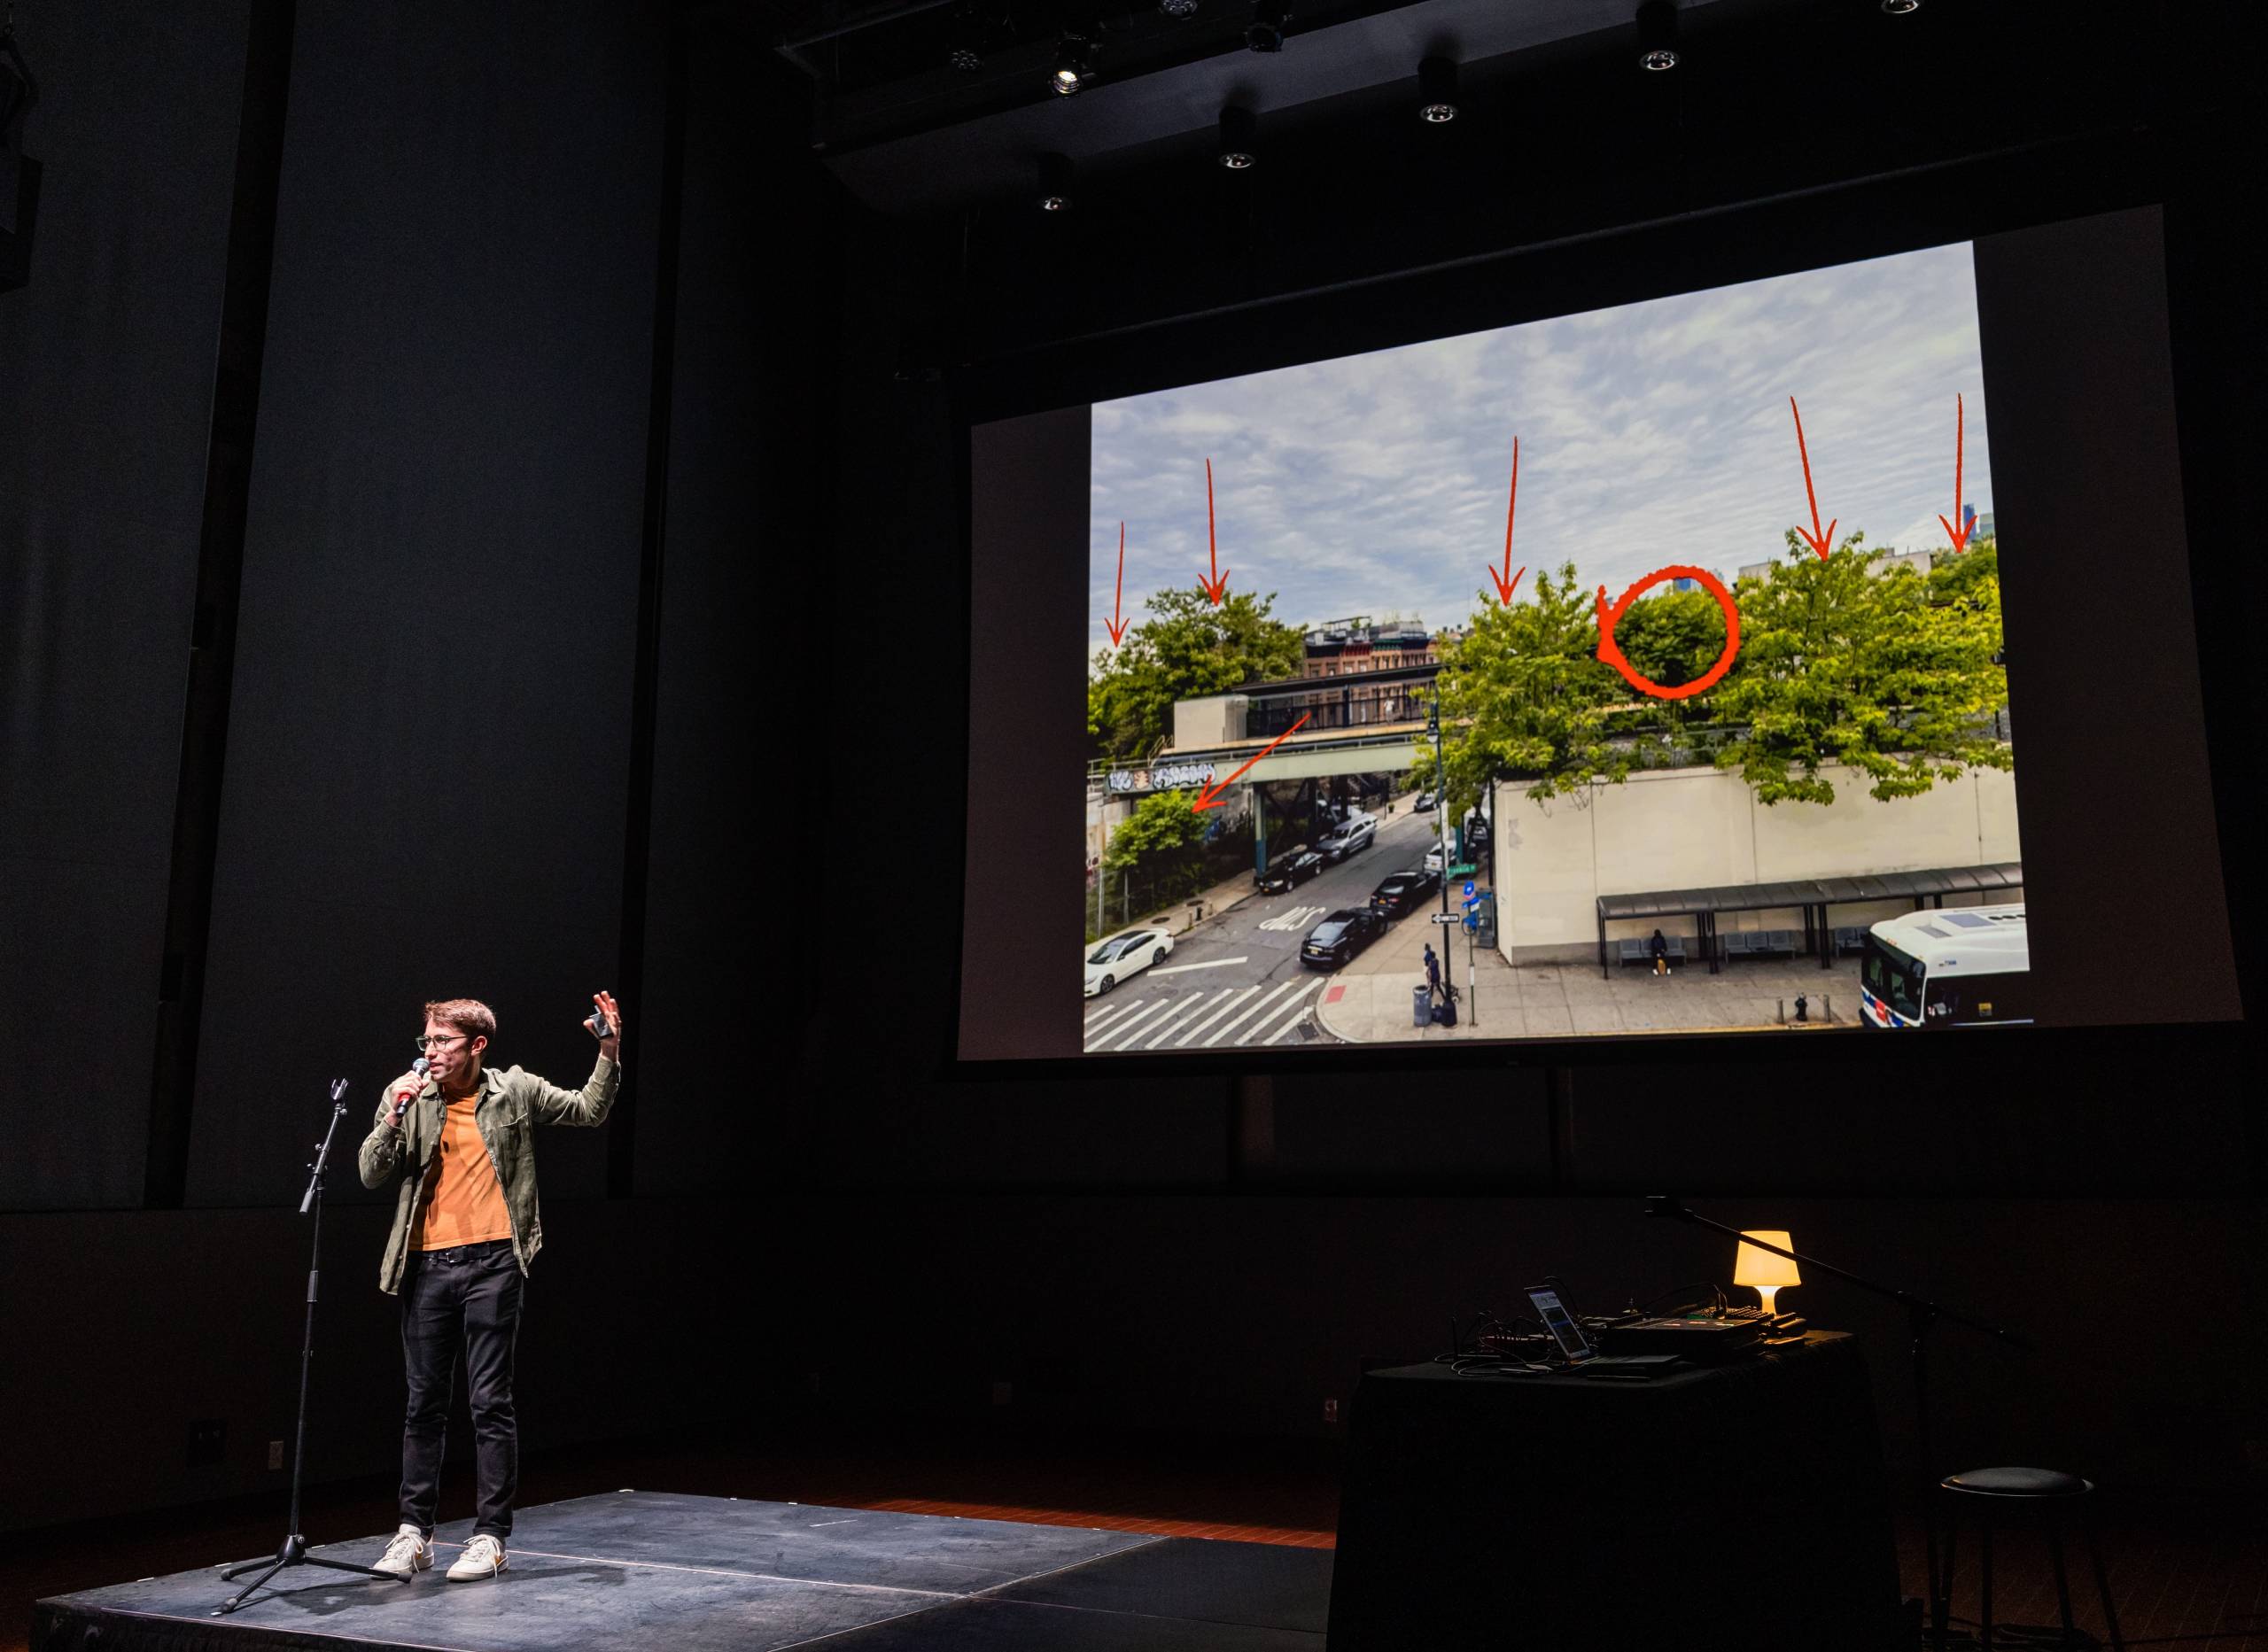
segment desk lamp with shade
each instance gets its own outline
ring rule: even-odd
[[[1736,1253],[1735,1285],[1754,1287],[1759,1292],[1763,1311],[1768,1315],[1776,1312],[1775,1298],[1779,1288],[1802,1284],[1798,1266],[1792,1259],[1744,1242],[1751,1238],[1787,1250],[1794,1249],[1787,1230],[1744,1230]]]

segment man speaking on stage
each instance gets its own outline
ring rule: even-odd
[[[505,1569],[517,1484],[517,1423],[513,1398],[514,1354],[525,1275],[542,1242],[532,1146],[533,1124],[599,1125],[610,1111],[617,1090],[623,1021],[616,1000],[601,991],[586,1026],[600,1041],[594,1071],[581,1091],[562,1089],[516,1066],[500,1072],[483,1062],[498,1025],[488,1005],[468,998],[427,1003],[416,1067],[389,1085],[358,1157],[361,1181],[371,1189],[402,1173],[394,1220],[380,1269],[381,1289],[400,1295],[408,1394],[398,1531],[376,1568],[406,1578],[429,1567],[455,1358],[464,1353],[475,1444],[477,1500],[475,1532],[447,1575],[456,1582],[494,1577]]]

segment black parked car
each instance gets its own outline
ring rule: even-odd
[[[1308,935],[1301,950],[1302,963],[1316,968],[1332,968],[1343,965],[1385,931],[1386,919],[1366,907],[1332,911]]]
[[[1395,918],[1421,905],[1441,888],[1441,874],[1418,868],[1393,873],[1381,882],[1370,896],[1370,909],[1386,918]]]
[[[1256,878],[1256,886],[1260,892],[1268,894],[1285,892],[1313,877],[1325,868],[1324,857],[1302,849],[1279,859]]]

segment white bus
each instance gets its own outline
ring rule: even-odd
[[[1877,1029],[2028,1024],[2034,1020],[2024,905],[2016,904],[1914,911],[1872,925],[1868,934],[1861,968],[1861,1025]]]

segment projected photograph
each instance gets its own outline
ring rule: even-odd
[[[1972,253],[1964,244],[1145,395],[1091,409],[1083,1048],[1097,1055],[1467,1038],[1511,1040],[1720,1032],[1778,1035],[2013,1025],[2032,1020],[2010,715]]]

